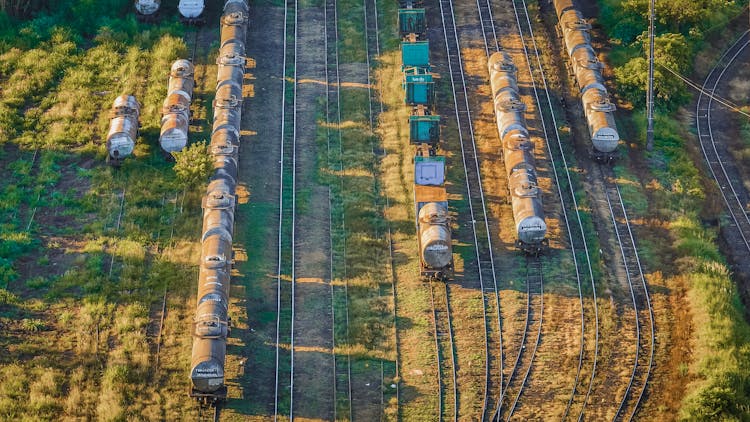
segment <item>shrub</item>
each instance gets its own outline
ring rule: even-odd
[[[180,183],[187,189],[207,180],[212,170],[212,161],[208,149],[207,143],[204,141],[187,146],[183,151],[173,153],[175,160],[174,170]]]

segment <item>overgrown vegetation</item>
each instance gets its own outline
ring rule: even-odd
[[[655,71],[654,88],[657,107],[667,110],[673,110],[687,102],[691,98],[683,83],[672,71],[682,75],[687,75],[698,51],[704,46],[705,36],[725,28],[731,18],[735,17],[744,5],[745,1],[709,0],[694,1],[688,0],[678,1],[658,2],[656,6],[655,59]],[[642,103],[647,85],[648,69],[647,53],[648,49],[648,32],[649,0],[599,0],[601,9],[599,18],[615,48],[611,56],[615,66],[614,70],[619,89],[619,93],[629,101],[636,104]]]
[[[107,419],[185,419],[194,412],[186,397],[189,336],[180,316],[193,288],[200,190],[183,192],[183,184],[158,150],[159,109],[165,93],[169,64],[187,53],[182,26],[172,17],[155,26],[137,23],[131,13],[132,2],[124,0],[65,0],[51,3],[24,22],[0,13],[0,160],[3,164],[0,191],[0,321],[2,328],[0,366],[0,420]],[[104,137],[109,123],[109,110],[115,96],[132,92],[142,104],[141,135],[133,155],[118,170],[105,165]],[[159,368],[155,367],[155,328],[152,314],[167,288],[175,315],[168,314]]]
[[[666,251],[659,252],[646,241],[647,259],[660,261],[665,266],[673,259],[677,276],[669,282],[676,286],[685,286],[692,319],[694,346],[692,364],[680,364],[680,372],[690,380],[678,417],[687,420],[742,420],[747,417],[750,398],[750,328],[743,318],[743,307],[725,262],[717,246],[717,229],[702,227],[701,210],[710,208],[709,215],[718,212],[706,194],[704,177],[690,153],[693,136],[685,130],[675,111],[690,99],[689,89],[666,68],[683,75],[689,73],[697,54],[705,44],[704,39],[725,28],[730,20],[740,12],[741,2],[707,0],[698,2],[675,1],[657,3],[655,92],[657,108],[663,112],[656,118],[655,149],[648,154],[648,162],[654,177],[652,181],[642,180],[650,192],[649,214],[651,218],[668,221],[676,259],[663,257]],[[645,56],[648,0],[601,0],[601,22],[614,46],[611,54],[618,86],[617,91],[635,104],[636,112],[627,117],[628,124],[637,128],[639,133],[645,133],[645,120],[642,111],[646,81],[647,63]],[[641,135],[632,141],[645,145],[645,137]]]

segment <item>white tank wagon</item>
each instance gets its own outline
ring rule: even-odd
[[[193,93],[195,83],[194,78],[195,69],[193,64],[187,59],[177,59],[172,65],[170,69],[170,76],[168,84],[168,92],[183,91],[191,98]]]
[[[443,203],[435,202],[430,202],[421,207],[418,218],[419,226],[420,258],[427,268],[448,268],[452,263],[452,252],[450,218],[447,209]],[[440,278],[439,273],[435,278]]]
[[[249,16],[248,15],[249,8],[244,1],[236,1],[225,4],[224,13],[221,19],[221,45],[224,45],[228,40],[232,39],[244,42],[246,38],[247,26]]]
[[[552,0],[558,17],[565,50],[569,56],[575,79],[581,93],[583,110],[586,117],[591,140],[593,156],[596,161],[607,162],[612,160],[620,139],[614,117],[615,106],[610,100],[605,84],[602,72],[603,66],[599,61],[591,44],[590,25],[575,7],[573,0]]]
[[[188,24],[203,24],[205,21],[203,17],[203,14],[205,10],[205,0],[180,0],[178,4],[178,9],[182,22]]]
[[[136,12],[136,18],[143,22],[154,22],[158,14],[160,8],[161,2],[160,0],[135,0],[134,5]]]
[[[236,55],[232,51],[226,55],[220,55],[217,59],[217,85],[222,81],[232,80],[235,81],[242,81],[244,78],[246,61],[244,57]]]
[[[213,403],[216,397],[226,397],[226,389],[224,379],[224,367],[226,352],[226,342],[230,331],[228,313],[228,297],[230,277],[229,271],[221,268],[210,269],[201,267],[199,277],[199,289],[197,303],[196,314],[193,325],[193,341],[191,367],[191,379],[193,390],[201,393],[197,398],[207,404]]]
[[[135,146],[139,130],[139,125],[140,105],[133,95],[124,94],[117,97],[114,101],[112,110],[109,131],[106,140],[106,145],[108,153],[107,161],[114,166],[119,166],[124,158],[132,154]]]
[[[533,152],[534,145],[530,138],[524,114],[526,108],[519,95],[516,76],[517,70],[510,57],[504,53],[495,53],[489,58],[488,65],[498,131],[502,144],[504,161],[508,180],[517,239],[516,246],[527,253],[537,254],[543,251],[548,243],[546,236],[547,229],[540,190],[538,186]]]
[[[172,159],[171,153],[181,151],[188,143],[190,115],[190,108],[194,86],[194,66],[187,60],[181,59],[174,62],[171,67],[167,95],[162,108],[162,116],[159,143],[167,159]]]
[[[596,88],[590,89],[583,93],[582,99],[585,109],[584,109],[590,135],[597,150],[606,153],[611,153],[615,151],[619,143],[620,138],[618,134],[614,117],[614,113],[616,106],[612,103],[606,90]]]
[[[209,150],[214,166],[203,202],[202,252],[200,265],[198,302],[196,310],[191,371],[192,396],[205,406],[216,406],[227,397],[224,369],[226,354],[226,343],[231,323],[226,305],[229,294],[236,187],[238,172],[238,149],[240,141],[240,132],[242,97],[242,87],[244,76],[244,35],[247,31],[248,7],[244,1],[228,0],[225,6],[225,13],[221,20],[222,45],[219,53],[216,95],[213,105],[214,119]]]
[[[452,276],[453,268],[451,220],[448,211],[447,193],[445,186],[445,156],[430,156],[429,145],[424,145],[418,149],[415,158],[414,188],[415,214],[419,246],[420,268],[420,275],[428,280],[446,280]]]

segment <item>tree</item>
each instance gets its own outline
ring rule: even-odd
[[[688,97],[688,90],[683,81],[673,74],[670,70],[679,74],[685,74],[689,68],[692,57],[692,53],[686,39],[682,34],[668,33],[655,37],[655,51],[654,92],[655,102],[660,106],[668,109],[672,109],[684,103]],[[648,80],[648,60],[642,56],[630,59],[624,66],[614,69],[615,75],[624,97],[637,106],[640,105],[645,106],[645,96]],[[648,37],[644,34],[637,40],[643,44],[644,52],[648,47]]]
[[[47,5],[48,1],[38,0],[0,0],[0,11],[6,12],[8,15],[19,18],[29,18],[33,12],[40,9],[42,7]]]
[[[188,146],[181,151],[172,153],[175,159],[174,170],[177,176],[178,181],[186,188],[193,187],[208,178],[212,170],[212,161],[206,142],[202,141]]]

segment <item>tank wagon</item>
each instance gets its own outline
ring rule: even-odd
[[[139,21],[146,22],[154,22],[157,18],[160,7],[161,1],[159,0],[135,0],[134,5],[136,12],[136,17]]]
[[[114,101],[111,116],[109,131],[106,140],[106,147],[108,152],[107,161],[114,166],[119,166],[124,158],[132,154],[139,132],[139,123],[140,105],[133,95],[124,94],[117,97]]]
[[[614,117],[615,106],[612,102],[605,86],[602,71],[603,65],[598,59],[596,53],[591,44],[590,32],[591,27],[585,20],[580,12],[576,9],[572,0],[553,0],[565,49],[570,59],[573,74],[580,91],[584,114],[586,118],[592,146],[592,154],[595,160],[602,162],[609,162],[614,159],[614,154],[620,139]]]
[[[498,131],[502,143],[503,153],[508,180],[516,233],[516,245],[526,253],[537,254],[543,251],[548,245],[546,237],[546,226],[540,190],[538,186],[533,152],[534,145],[529,135],[524,114],[526,108],[519,95],[516,74],[517,70],[510,57],[506,53],[496,52],[489,58],[488,65]]]
[[[205,0],[180,0],[178,6],[178,10],[183,23],[196,25],[205,23],[204,15],[205,7]]]
[[[190,116],[190,107],[194,85],[194,67],[190,61],[183,59],[179,59],[172,64],[168,86],[168,92],[162,108],[161,130],[159,140],[160,145],[167,159],[172,159],[171,153],[180,151],[187,145]]]
[[[191,395],[203,406],[217,406],[228,397],[224,373],[227,339],[230,333],[231,320],[228,315],[228,304],[232,258],[232,245],[238,171],[238,158],[242,94],[242,85],[244,77],[244,37],[248,21],[248,7],[244,0],[230,0],[226,2],[221,23],[221,39],[227,47],[220,50],[216,99],[213,105],[215,120],[212,131],[210,147],[214,168],[202,203],[203,217],[201,240],[201,257],[198,281],[198,294],[193,329],[193,344],[191,364]]]
[[[451,277],[453,272],[452,239],[445,181],[445,157],[432,154],[430,146],[424,145],[418,148],[414,161],[415,168],[414,195],[415,211],[420,263],[420,275],[426,279],[443,281]]]

